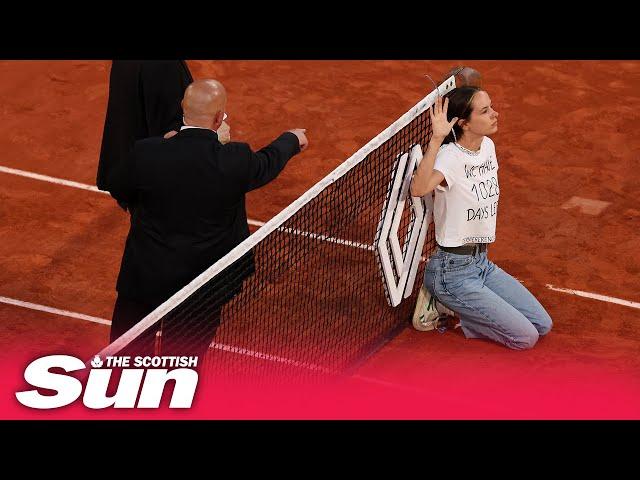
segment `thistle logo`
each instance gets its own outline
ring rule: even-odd
[[[106,357],[103,361],[97,354],[90,363],[91,367],[84,387],[83,404],[90,409],[119,408],[158,408],[168,379],[176,382],[168,408],[191,408],[198,380],[198,373],[194,369],[197,365],[198,357],[167,356]],[[26,382],[35,387],[55,391],[55,395],[43,395],[36,389],[16,393],[17,400],[25,406],[36,409],[53,409],[69,405],[78,399],[83,393],[83,381],[67,374],[85,369],[87,367],[81,359],[67,355],[52,355],[37,359],[30,363],[25,370],[24,375]],[[117,367],[123,369],[114,396],[106,396],[113,369]],[[67,373],[55,373],[50,370],[61,369]]]

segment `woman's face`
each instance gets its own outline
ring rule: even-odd
[[[472,100],[472,112],[463,127],[463,131],[472,133],[479,136],[488,136],[497,132],[498,128],[498,113],[491,107],[491,100],[486,91],[479,91],[474,96]]]

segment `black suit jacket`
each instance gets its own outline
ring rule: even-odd
[[[114,170],[110,178],[113,197],[131,205],[132,218],[117,284],[119,294],[130,299],[149,301],[163,301],[192,280],[249,236],[245,206],[245,193],[266,184],[277,176],[291,157],[300,151],[298,138],[292,133],[286,132],[269,145],[254,153],[246,143],[221,144],[215,132],[203,129],[184,129],[171,139],[151,138],[136,142],[129,161]]]
[[[111,66],[108,102],[103,134],[96,182],[99,189],[111,191],[108,180],[111,169],[124,161],[137,140],[155,136],[161,136],[171,130],[178,130],[182,124],[182,114],[181,101],[187,87],[193,80],[185,61],[114,61]]]

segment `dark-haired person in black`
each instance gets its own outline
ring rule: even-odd
[[[193,79],[186,62],[179,60],[151,61],[114,60],[111,65],[108,102],[105,120],[96,182],[99,189],[111,192],[111,186],[109,182],[109,174],[115,166],[125,161],[135,142],[144,138],[161,136],[170,131],[178,131],[182,123],[182,108],[180,103],[186,89]],[[126,209],[128,204],[119,202],[122,207]]]

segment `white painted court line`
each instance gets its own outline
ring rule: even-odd
[[[321,372],[329,374],[334,373],[329,370],[321,366],[305,362],[298,361],[266,353],[250,350],[240,347],[212,342],[209,347],[210,348],[221,351],[234,353],[240,355],[247,356],[277,363],[279,363],[309,370]]]
[[[109,192],[100,190],[95,186],[90,185],[68,180],[16,169],[11,168],[0,165],[0,172],[10,174],[21,176],[50,183],[76,188],[90,191],[102,194],[109,195]],[[260,227],[266,223],[248,218],[248,224]]]
[[[30,309],[54,314],[69,317],[106,325],[111,325],[111,321],[104,319],[59,309],[41,305],[0,296],[0,303],[3,303]]]
[[[53,177],[7,167],[3,166],[0,166],[0,172],[10,174],[21,176],[50,183],[76,188],[90,191],[102,194],[109,195],[109,192],[100,190],[95,186],[90,185],[68,180]],[[254,226],[261,227],[266,223],[248,218],[248,224]]]
[[[30,309],[83,320],[106,325],[111,325],[111,321],[109,320],[69,311],[23,301],[6,297],[0,296],[0,303],[12,305]],[[551,290],[597,300],[621,305],[633,308],[640,309],[640,302],[634,302],[622,299],[593,293],[570,289],[556,287],[550,284],[546,284],[547,288]],[[239,348],[236,347],[213,343],[211,347],[223,350],[233,350]],[[256,352],[254,356],[251,352],[250,356],[262,357],[270,355]],[[246,354],[250,351],[243,351]]]
[[[88,190],[94,192],[108,195],[108,192],[102,191],[95,186],[85,184],[68,180],[62,179],[25,171],[2,166],[0,166],[0,172],[21,176],[33,179],[80,189]]]
[[[257,351],[250,350],[235,346],[212,342],[210,348],[223,351],[256,358],[273,362],[286,364],[315,371],[329,372],[328,370],[318,365],[293,360]],[[101,324],[110,326],[112,322],[109,320],[46,306],[0,296],[0,303],[21,307],[33,310],[40,311]]]
[[[289,228],[280,227],[276,230],[284,232],[316,239],[329,242],[353,247],[367,250],[374,251],[375,247],[372,245],[368,245],[357,242],[317,234]]]
[[[598,294],[576,290],[556,287],[550,284],[546,284],[547,288],[551,289],[551,290],[570,294],[593,299],[597,300],[621,305],[633,308],[640,309],[640,303],[616,298]]]
[[[329,242],[372,251],[376,250],[374,246],[348,240],[326,236],[326,235],[317,234],[287,227],[280,227],[276,230],[297,235],[298,235]],[[248,224],[260,227],[264,226],[265,222],[248,219]]]
[[[76,188],[91,191],[98,193],[109,195],[108,192],[100,190],[95,186],[90,185],[68,180],[48,176],[21,170],[0,166],[0,172],[21,176],[50,183]],[[308,236],[335,243],[347,245],[370,250],[373,250],[373,246],[361,244],[357,242],[351,242],[347,240],[339,239],[285,228],[281,230],[293,234]],[[265,222],[252,219],[246,219],[249,225],[260,227],[264,226]]]

